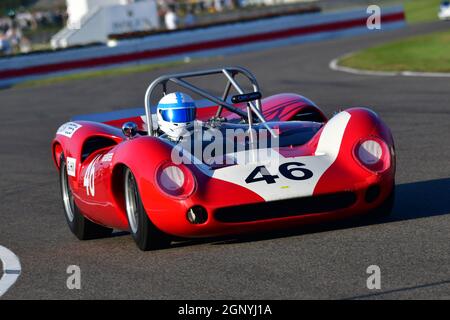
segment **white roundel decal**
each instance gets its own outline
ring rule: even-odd
[[[365,164],[371,165],[376,163],[381,159],[382,155],[382,148],[380,144],[376,141],[372,140],[367,140],[361,144],[358,150],[358,158]]]
[[[0,245],[0,264],[3,268],[0,271],[0,297],[7,292],[12,285],[16,282],[21,273],[21,265],[18,257],[11,251],[5,247]]]
[[[179,189],[183,186],[185,178],[183,171],[178,167],[176,166],[170,166],[166,168],[161,172],[160,181],[161,185],[166,189],[170,191],[174,191]]]

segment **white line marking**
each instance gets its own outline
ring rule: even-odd
[[[0,259],[2,263],[3,267],[3,275],[0,280],[0,297],[7,292],[10,287],[16,282],[21,273],[21,265],[19,259],[13,252],[6,248],[0,245]]]
[[[329,68],[335,71],[345,72],[347,73],[359,75],[384,76],[396,76],[419,77],[450,77],[450,73],[426,72],[404,71],[393,72],[383,71],[376,71],[357,69],[348,67],[340,66],[338,62],[342,59],[348,57],[354,53],[349,53],[334,59],[329,63]]]

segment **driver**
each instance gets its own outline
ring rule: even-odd
[[[187,128],[192,125],[193,125],[196,118],[196,105],[193,99],[189,95],[179,92],[175,92],[165,95],[159,102],[157,108],[157,118],[159,130],[168,135],[169,139],[177,140],[187,133]]]

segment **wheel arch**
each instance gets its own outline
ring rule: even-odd
[[[132,170],[127,166],[121,162],[115,164],[112,170],[111,177],[111,188],[112,196],[116,205],[118,209],[118,212],[123,220],[127,221],[126,215],[125,200],[124,195],[125,187],[124,182],[125,184],[125,170],[127,169]]]
[[[58,141],[54,141],[52,145],[52,159],[55,165],[58,170],[60,169],[60,165],[61,157],[64,153],[64,150],[62,144]]]
[[[110,181],[112,198],[115,203],[122,218],[126,221],[125,188],[125,169],[129,169],[135,177],[140,196],[144,206],[147,210],[147,215],[151,221],[151,214],[148,209],[158,199],[159,191],[155,184],[156,172],[160,164],[170,158],[170,147],[156,137],[139,137],[124,142],[113,149],[114,154],[112,164],[112,169]]]

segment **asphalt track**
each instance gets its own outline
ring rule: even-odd
[[[448,29],[448,24],[434,23],[387,32],[375,32],[370,35],[305,44],[196,62],[173,69],[116,77],[69,82],[45,87],[19,88],[0,91],[0,198],[0,244],[14,251],[21,259],[22,276],[3,298],[10,299],[74,299],[85,298],[160,299],[172,298],[189,299],[256,299],[431,298],[450,299],[450,79],[361,76],[332,71],[327,67],[330,60],[347,52],[400,37],[436,30]],[[299,92],[315,101],[329,115],[340,108],[363,105],[372,107],[392,128],[397,148],[397,197],[392,218],[374,221],[349,221],[258,236],[181,242],[166,250],[144,253],[138,250],[129,235],[120,234],[110,238],[83,242],[76,240],[66,225],[59,193],[57,174],[50,158],[50,142],[58,126],[76,114],[108,111],[142,105],[144,91],[148,82],[162,73],[222,65],[242,65],[253,71],[259,80],[266,96],[280,92]],[[82,274],[82,290],[68,290],[66,286],[68,265],[80,265]],[[381,290],[367,290],[366,285],[366,268],[373,263],[381,268]]]

